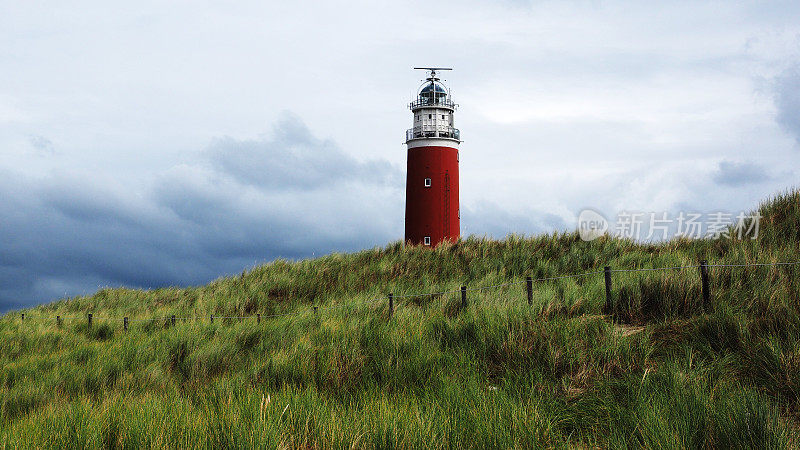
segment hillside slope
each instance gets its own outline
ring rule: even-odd
[[[742,264],[800,261],[800,192],[790,191],[759,206],[762,219],[759,240],[676,240],[652,246],[608,237],[585,243],[574,233],[492,240],[471,238],[431,250],[394,243],[388,247],[297,262],[277,261],[201,287],[151,290],[104,289],[91,296],[70,298],[0,318],[0,442],[6,446],[41,447],[142,447],[232,446],[295,447],[519,447],[552,446],[781,448],[796,445],[800,409],[800,267],[794,265],[738,266]],[[528,305],[524,280],[600,271],[605,266],[620,269],[690,266],[684,269],[613,273],[613,303],[606,309],[603,273],[534,282],[532,305]],[[697,263],[708,259],[712,306],[704,309]],[[465,308],[457,291],[462,284],[470,288]],[[396,295],[394,314],[390,314],[386,293]],[[131,318],[130,330],[123,332],[122,317]],[[87,326],[86,313],[94,314],[92,327]]]

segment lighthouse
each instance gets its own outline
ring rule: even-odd
[[[409,105],[413,118],[413,128],[406,131],[407,159],[407,173],[405,227],[405,241],[414,245],[422,245],[434,247],[445,240],[457,240],[460,234],[459,185],[459,157],[460,131],[454,127],[454,115],[457,105],[452,100],[449,90],[438,77],[438,72],[452,69],[446,68],[414,68],[428,71],[428,76],[418,90],[415,98]]]

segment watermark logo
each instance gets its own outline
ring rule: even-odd
[[[671,215],[667,212],[637,212],[623,211],[617,214],[613,225],[600,213],[592,209],[583,209],[578,216],[578,230],[582,240],[590,241],[607,234],[614,237],[648,241],[665,240],[682,237],[692,239],[706,238],[711,239],[718,239],[736,237],[740,239],[757,239],[759,231],[761,217],[758,213],[750,214],[742,212],[737,215],[725,212],[702,213],[681,211]]]
[[[578,219],[578,229],[581,239],[585,241],[591,241],[607,233],[610,225],[603,215],[591,209],[585,209],[580,212]]]

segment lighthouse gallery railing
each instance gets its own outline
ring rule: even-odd
[[[441,107],[450,109],[454,110],[458,105],[446,98],[438,98],[433,100],[425,98],[419,98],[413,101],[409,104],[409,108],[412,110],[425,107]]]
[[[409,140],[419,138],[429,138],[434,137],[455,139],[460,141],[460,130],[454,127],[438,125],[423,125],[406,130],[406,140]]]

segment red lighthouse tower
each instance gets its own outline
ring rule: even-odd
[[[429,71],[429,75],[418,91],[416,98],[409,106],[414,116],[413,127],[406,132],[406,142],[408,150],[405,228],[405,240],[410,243],[435,246],[444,240],[457,240],[460,235],[458,152],[460,133],[454,126],[453,115],[457,105],[452,101],[449,90],[437,76],[437,71],[452,70],[448,68],[415,68]]]

